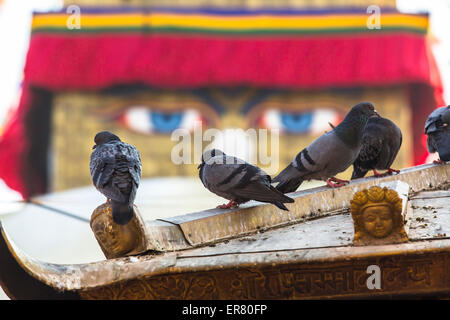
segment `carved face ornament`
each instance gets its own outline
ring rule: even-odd
[[[390,206],[384,205],[374,205],[376,206],[366,207],[362,213],[362,218],[364,227],[367,232],[373,236],[377,238],[382,238],[388,236],[392,232],[394,223]]]
[[[354,223],[355,232],[354,241],[355,245],[383,244],[403,242],[407,241],[407,237],[403,227],[402,206],[402,201],[396,191],[376,186],[355,193],[352,201],[350,209]]]

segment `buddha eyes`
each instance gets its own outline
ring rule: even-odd
[[[135,106],[124,111],[119,120],[124,126],[133,131],[146,134],[158,133],[165,134],[171,134],[175,129],[183,128],[191,131],[197,122],[205,122],[199,111],[193,109],[189,109],[178,111],[161,111],[153,110],[145,106]]]
[[[123,126],[132,131],[145,134],[166,134],[170,135],[174,130],[181,128],[192,131],[199,122],[203,125],[212,125],[216,122],[209,116],[197,109],[184,107],[180,110],[161,110],[143,105],[130,106],[122,112],[117,119]],[[337,125],[343,118],[342,114],[332,109],[320,109],[301,111],[286,111],[273,108],[275,109],[266,109],[250,122],[250,127],[256,127],[268,129],[278,129],[281,133],[298,135],[305,134],[322,134],[323,132],[332,130],[329,124]]]
[[[332,130],[328,123],[335,125],[339,123],[342,117],[337,111],[330,109],[322,109],[307,111],[291,112],[274,109],[270,109],[264,111],[259,120],[259,125],[268,129],[278,129],[282,132],[290,134],[317,134]]]

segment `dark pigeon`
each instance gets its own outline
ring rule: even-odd
[[[202,156],[202,162],[199,166],[199,177],[205,187],[212,192],[231,201],[226,205],[217,206],[220,208],[230,208],[239,206],[239,204],[252,200],[275,204],[279,209],[288,210],[284,203],[291,203],[295,201],[291,198],[286,196],[282,193],[271,186],[271,179],[269,175],[259,168],[244,161],[238,158],[226,155],[221,151],[217,149],[212,149],[204,152]]]
[[[369,170],[373,170],[374,176],[379,177],[387,175],[394,172],[399,173],[399,170],[392,169],[391,166],[397,155],[402,143],[402,134],[400,128],[388,119],[380,117],[372,117],[369,120],[365,128],[362,138],[362,147],[358,157],[353,164],[353,173],[351,179],[363,178]],[[381,174],[376,171],[377,170],[389,170],[385,173]]]
[[[425,126],[425,133],[428,137],[427,138],[427,148],[430,153],[438,152],[440,159],[434,162],[439,163],[443,163],[450,160],[450,105],[446,107],[442,107],[438,108],[431,113],[426,121]]]
[[[120,225],[124,225],[132,219],[134,212],[133,205],[141,176],[141,163],[139,151],[135,147],[120,140],[120,138],[108,131],[104,131],[99,133],[94,137],[95,144],[90,159],[90,171],[94,186],[110,200],[112,208],[112,215],[114,222]]]
[[[334,188],[342,186],[348,181],[335,178],[335,175],[346,170],[356,159],[360,151],[363,131],[370,117],[378,115],[375,110],[373,105],[367,101],[356,105],[351,109],[342,122],[331,131],[324,134],[315,140],[307,147],[295,156],[293,160],[278,176],[273,179],[273,183],[278,183],[276,188],[284,193],[292,192],[296,191],[303,181],[314,179],[326,181],[327,185]]]

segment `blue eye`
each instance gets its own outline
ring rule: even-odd
[[[170,113],[158,112],[154,111],[150,113],[149,112],[149,116],[155,131],[163,133],[170,133],[174,130],[180,127],[183,119],[183,112]]]
[[[198,110],[188,109],[184,111],[173,112],[167,111],[169,112],[156,111],[144,106],[135,106],[127,109],[120,118],[121,123],[131,130],[137,132],[149,134],[156,133],[169,134],[179,128],[184,128],[189,130],[193,129],[196,123],[202,122],[202,118]]]
[[[312,123],[313,117],[313,113],[310,112],[306,113],[285,113],[281,112],[281,123],[286,131],[299,134],[300,133],[304,133],[308,131]]]
[[[295,134],[319,134],[331,129],[328,123],[336,125],[339,123],[342,117],[338,112],[332,109],[328,109],[316,108],[318,110],[298,112],[286,112],[275,109],[267,109],[262,115],[260,119],[260,124],[269,129],[278,129],[283,132]]]

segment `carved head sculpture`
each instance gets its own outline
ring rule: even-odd
[[[145,239],[143,227],[138,217],[137,208],[134,208],[135,214],[132,220],[124,226],[113,223],[111,205],[108,203],[104,203],[95,209],[91,217],[90,225],[99,244],[103,252],[107,258],[115,258],[137,253],[144,247]]]
[[[402,213],[402,200],[398,195],[396,191],[386,188],[375,186],[367,190],[360,191],[356,193],[351,201],[350,209],[354,223],[355,232],[354,239],[354,245],[361,245],[382,244],[406,242],[408,240],[404,228]]]

